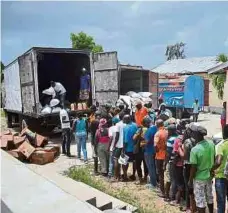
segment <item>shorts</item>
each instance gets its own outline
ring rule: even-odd
[[[213,204],[213,199],[212,184],[212,180],[204,180],[206,181],[195,180],[194,183],[194,191],[196,206],[199,208],[206,208],[207,204]]]
[[[135,159],[135,154],[134,156],[133,152],[127,152],[125,153],[129,158],[128,162],[133,162]]]
[[[119,159],[120,156],[122,152],[122,148],[115,148],[113,152],[114,159]]]

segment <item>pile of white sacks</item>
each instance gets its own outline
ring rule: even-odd
[[[60,100],[55,98],[52,98],[49,104],[45,106],[42,108],[41,109],[41,114],[47,114],[56,113],[60,112],[61,109],[59,105],[60,104]],[[53,87],[48,88],[50,89],[45,89],[42,93],[46,95],[52,96],[53,97],[55,96],[55,92]]]
[[[146,104],[150,102],[153,104],[152,95],[152,93],[148,92],[141,92],[137,93],[132,91],[129,92],[125,94],[127,95],[120,95],[120,96],[117,102],[117,106],[122,104],[126,104],[123,102],[126,102],[129,106],[129,107],[133,113],[136,109],[136,105],[139,100],[142,104],[142,105]]]

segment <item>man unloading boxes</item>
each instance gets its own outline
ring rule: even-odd
[[[60,101],[61,106],[64,107],[66,92],[66,90],[62,84],[58,82],[51,81],[51,87],[53,87],[56,93],[56,94]]]

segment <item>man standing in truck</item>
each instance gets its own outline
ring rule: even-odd
[[[56,93],[56,94],[60,101],[61,106],[64,107],[66,92],[66,90],[62,84],[58,82],[51,81],[51,87],[53,87]]]

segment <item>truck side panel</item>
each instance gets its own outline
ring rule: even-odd
[[[13,111],[21,113],[22,112],[22,108],[21,91],[20,80],[19,67],[18,60],[17,60],[11,64],[7,67],[5,68],[4,73],[5,94],[5,106],[4,108],[9,111]]]
[[[36,113],[35,94],[34,72],[33,60],[32,55],[32,51],[29,52],[19,57],[20,75],[21,82],[22,98],[23,113],[26,114],[31,115]]]
[[[194,76],[190,76],[185,80],[184,91],[184,104],[185,108],[192,108],[193,102],[194,104],[195,99],[198,99],[199,103],[199,106],[202,107],[204,106],[204,81],[202,77],[193,75]]]
[[[94,84],[95,100],[100,103],[99,104],[103,105],[107,103],[114,105],[118,99],[119,93],[119,71],[118,66],[117,53],[115,52],[103,52],[105,53],[100,53],[94,54],[93,59],[94,80]]]

